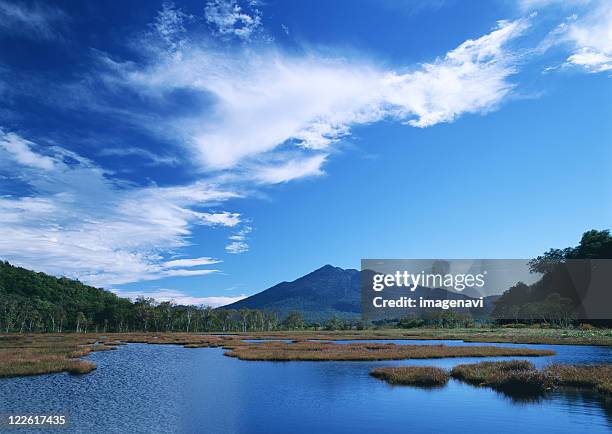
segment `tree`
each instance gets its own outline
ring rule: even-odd
[[[282,323],[283,327],[287,329],[302,329],[304,326],[304,318],[302,313],[298,312],[291,312],[287,316]]]
[[[84,323],[86,323],[86,319],[84,313],[82,312],[77,312],[76,317],[76,332],[79,333],[81,332],[81,329]]]

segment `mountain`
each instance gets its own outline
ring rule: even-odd
[[[258,309],[275,311],[282,317],[293,311],[300,311],[308,321],[324,321],[335,316],[345,319],[356,319],[361,318],[361,285],[362,273],[355,269],[344,269],[330,265],[326,265],[291,282],[282,282],[261,292],[239,301],[223,307],[222,309]],[[420,296],[439,299],[470,299],[471,297],[441,289],[419,287],[411,295],[418,298]],[[402,287],[399,291],[387,290],[387,298],[398,297],[406,294]],[[489,313],[492,308],[492,302],[497,296],[485,298],[485,311],[480,313]],[[408,313],[400,310],[393,310],[402,316]],[[367,270],[363,273],[373,273]]]
[[[314,321],[329,319],[335,315],[342,318],[359,318],[361,314],[360,271],[353,269],[344,269],[330,265],[326,265],[314,271],[291,282],[283,282],[247,298],[223,307],[223,309],[264,309],[278,312],[281,316],[285,316],[292,311],[301,311],[307,320]]]

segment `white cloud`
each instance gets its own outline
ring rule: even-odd
[[[225,247],[225,249],[228,253],[233,254],[237,254],[246,252],[249,250],[249,246],[246,242],[240,241],[233,241]]]
[[[543,2],[543,6],[554,5],[567,9],[571,8],[571,14],[548,34],[546,38],[539,44],[538,51],[543,52],[561,44],[566,50],[569,46],[570,56],[565,53],[566,58],[564,63],[546,67],[544,72],[572,67],[584,70],[585,72],[594,73],[612,71],[612,3],[605,0],[585,0],[565,3],[557,2]]]
[[[145,149],[133,147],[124,147],[122,148],[106,148],[101,150],[99,154],[101,156],[135,156],[149,161],[154,165],[177,165],[179,162],[176,157],[168,156],[162,156]]]
[[[218,307],[230,304],[243,299],[247,297],[247,296],[243,294],[234,297],[228,296],[219,296],[197,297],[189,295],[177,290],[169,289],[159,289],[161,290],[148,292],[136,291],[113,290],[117,295],[134,300],[139,297],[153,298],[158,302],[172,302],[179,305],[202,305],[214,307]]]
[[[0,156],[0,170],[20,175],[32,191],[31,195],[23,197],[0,196],[0,250],[2,258],[23,266],[54,274],[78,278],[87,283],[97,285],[115,284],[173,276],[188,276],[209,274],[218,270],[177,268],[177,263],[165,260],[164,255],[188,245],[192,228],[197,225],[233,227],[241,221],[238,213],[203,211],[199,209],[238,196],[238,192],[226,190],[202,181],[180,187],[137,186],[117,179],[90,161],[58,147],[53,147],[54,154],[43,164],[31,164],[40,156],[19,161],[21,167]],[[69,154],[79,159],[69,165],[62,163],[62,158]],[[32,147],[33,143],[13,134],[13,141],[27,143]]]
[[[4,31],[13,35],[17,35],[34,39],[55,39],[61,37],[62,24],[67,18],[64,12],[57,8],[39,2],[20,3],[0,0],[0,30]]]
[[[501,20],[494,31],[475,40],[467,40],[458,47],[432,63],[423,64],[421,69],[407,74],[399,74],[393,73],[389,75],[385,101],[392,106],[396,116],[405,117],[416,114],[416,119],[407,120],[410,125],[421,127],[431,126],[441,122],[450,122],[460,115],[466,113],[487,112],[501,102],[514,86],[507,82],[507,78],[516,72],[517,55],[504,49],[506,44],[523,33],[529,25],[527,18],[510,22]]]
[[[200,276],[215,273],[220,270],[202,269],[193,270],[181,269],[173,269],[171,270],[166,270],[163,275],[165,276],[174,277]]]
[[[585,68],[587,71],[595,73],[598,72],[603,72],[612,70],[612,54],[596,50],[590,47],[583,47],[578,50],[568,57],[567,61],[571,64]]]
[[[247,236],[252,230],[252,226],[245,225],[238,231],[234,234],[229,237],[230,242],[225,248],[226,252],[233,254],[245,253],[249,250],[249,246],[247,242],[246,243]]]
[[[232,54],[205,46],[188,45],[179,56],[162,56],[154,57],[146,66],[107,60],[113,67],[105,73],[103,80],[146,96],[163,100],[165,95],[177,89],[213,101],[212,106],[191,111],[188,115],[159,122],[166,123],[164,134],[173,134],[176,141],[190,146],[207,169],[225,170],[237,167],[260,167],[259,160],[286,144],[297,150],[326,150],[335,142],[348,135],[352,126],[374,122],[386,118],[408,123],[413,126],[424,127],[452,121],[462,114],[486,112],[496,107],[511,92],[513,85],[507,79],[516,72],[519,55],[507,48],[508,44],[522,34],[529,25],[527,18],[511,22],[501,21],[492,32],[477,39],[467,41],[441,57],[408,70],[382,68],[370,62],[325,57],[314,53],[302,56],[287,55],[270,48],[255,50],[238,50]],[[301,162],[315,163],[323,158],[319,156]],[[282,177],[269,176],[272,183],[282,182]],[[320,173],[313,167],[310,171],[304,171],[305,176]]]
[[[574,44],[575,48],[574,52],[568,57],[567,62],[573,65],[584,68],[587,72],[603,72],[612,70],[612,2],[606,1],[602,1],[582,18],[579,18],[567,26],[566,38]]]
[[[271,165],[263,166],[253,169],[255,179],[266,184],[271,184],[284,183],[295,179],[313,176],[319,176],[324,173],[321,168],[327,158],[327,154],[318,154],[313,156],[300,158],[291,159],[283,162],[277,165]]]
[[[10,156],[13,159],[18,163],[23,165],[46,170],[51,170],[55,168],[54,160],[47,156],[42,155],[32,151],[33,143],[11,132],[7,133],[0,128],[0,148],[3,148]]]
[[[230,227],[234,227],[241,222],[240,214],[236,213],[224,212],[220,212],[218,213],[200,213],[199,216],[200,219],[207,224],[212,225],[218,225]]]
[[[203,257],[199,258],[180,259],[168,261],[164,263],[164,266],[169,267],[190,267],[206,265],[210,265],[220,263],[221,261],[208,257]]]
[[[245,10],[236,0],[213,0],[206,3],[205,10],[205,14],[206,20],[217,34],[227,37],[232,36],[244,40],[248,40],[255,34],[261,31],[261,14],[259,10],[250,8],[248,3]],[[246,9],[252,9],[250,12]]]
[[[169,1],[162,4],[162,8],[158,13],[152,26],[163,40],[164,40],[171,52],[175,52],[181,48],[185,42],[182,36],[186,33],[186,29],[184,25],[185,21],[189,21],[194,19],[193,16],[185,13],[172,2]]]

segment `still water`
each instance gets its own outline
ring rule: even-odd
[[[68,428],[50,428],[48,432],[161,433],[359,433],[455,433],[463,431],[473,433],[612,433],[612,405],[591,394],[577,393],[558,393],[534,402],[520,402],[488,389],[475,387],[452,380],[443,388],[427,389],[389,385],[368,375],[371,368],[414,364],[452,367],[456,364],[483,361],[475,358],[370,362],[249,362],[223,356],[224,349],[216,348],[187,349],[171,345],[130,344],[115,351],[93,353],[86,358],[97,364],[98,370],[83,376],[57,374],[0,380],[0,413],[4,416],[11,414],[54,414],[67,415]],[[558,356],[531,358],[539,367],[549,363],[608,363],[612,361],[612,348],[579,346],[515,345],[556,350]],[[468,345],[459,341],[391,341],[397,343]],[[32,432],[22,428],[9,430],[5,425],[0,430],[13,433]],[[511,358],[489,358],[485,360],[506,360]]]

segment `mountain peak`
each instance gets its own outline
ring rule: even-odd
[[[321,271],[336,270],[343,270],[342,268],[338,267],[336,267],[330,264],[327,264],[314,271],[315,272]]]

